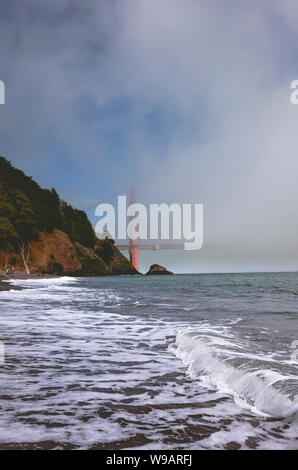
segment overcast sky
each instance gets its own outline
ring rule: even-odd
[[[197,252],[146,252],[141,255],[141,269],[145,270],[151,262],[163,263],[176,272],[278,270],[296,270],[298,265],[298,107],[290,103],[290,82],[298,77],[298,5],[296,0],[140,0],[43,0],[1,0],[0,21],[0,79],[6,83],[6,104],[0,106],[0,153],[39,182],[44,187],[55,187],[65,200],[83,209],[114,194],[123,194],[132,183],[136,184],[138,199],[144,202],[191,202],[204,204],[205,242],[203,249]]]

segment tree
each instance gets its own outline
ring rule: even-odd
[[[24,266],[28,275],[30,272],[28,265],[30,253],[30,243],[28,242],[20,241],[18,244],[21,257],[23,261]]]
[[[62,229],[70,238],[74,242],[79,242],[81,245],[93,248],[95,244],[96,240],[95,234],[91,224],[87,217],[86,213],[83,211],[75,209],[70,205],[62,201],[60,208],[63,222]]]
[[[107,237],[103,240],[98,240],[96,244],[95,252],[106,264],[110,263],[113,257],[114,253],[114,240],[110,239]]]
[[[4,217],[0,217],[0,248],[5,250],[6,252],[5,265],[5,270],[7,269],[8,257],[9,251],[13,251],[14,247],[17,242],[19,237],[10,221],[6,218]]]
[[[15,202],[18,212],[17,219],[15,220],[15,224],[20,240],[18,244],[19,251],[25,268],[28,275],[30,273],[28,265],[30,253],[30,241],[39,239],[39,232],[36,223],[34,219],[34,214],[29,198],[20,190],[15,191]]]

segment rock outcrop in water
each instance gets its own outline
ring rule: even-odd
[[[164,267],[158,264],[153,264],[152,266],[151,264],[149,271],[145,274],[148,275],[173,275],[174,273],[169,271]]]

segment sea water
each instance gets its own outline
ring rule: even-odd
[[[64,278],[12,281],[24,289],[0,292],[0,338],[5,348],[5,363],[0,365],[0,448],[163,449],[298,449],[298,367],[295,343],[298,339],[298,273],[259,273],[255,274],[215,274],[160,276],[131,276],[84,278]]]

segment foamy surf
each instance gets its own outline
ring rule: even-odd
[[[296,289],[297,277],[283,274],[254,277],[237,275],[179,276],[158,279],[123,277],[35,279],[14,281],[24,290],[3,291],[0,296],[0,339],[5,345],[5,364],[0,366],[0,448],[36,448],[125,449],[136,448],[159,449],[249,449],[260,448],[288,449],[297,448],[297,422],[295,418],[297,385],[297,366],[291,362],[289,345],[296,338],[294,329],[297,307]],[[288,287],[279,291],[271,303],[273,284]],[[264,303],[254,301],[260,285]]]
[[[179,331],[176,338],[176,354],[188,368],[188,372],[192,378],[200,380],[201,384],[217,388],[221,392],[232,395],[236,403],[240,406],[260,415],[282,418],[294,415],[298,410],[298,401],[280,391],[287,381],[296,380],[295,376],[286,376],[281,373],[265,368],[273,359],[251,355],[243,346],[232,340],[232,336],[224,330],[219,332],[219,328],[208,327],[190,328]],[[255,358],[255,362],[250,360],[251,356]],[[275,386],[279,384],[279,390]],[[221,336],[226,333],[226,337]]]

